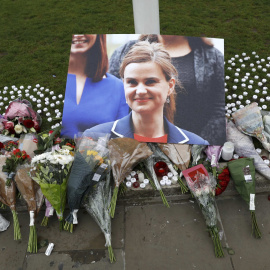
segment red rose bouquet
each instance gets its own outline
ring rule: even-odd
[[[10,155],[6,160],[6,164],[3,166],[2,171],[7,173],[8,175],[6,183],[7,186],[10,186],[11,182],[11,181],[15,175],[16,171],[18,166],[26,163],[30,161],[30,156],[24,151],[19,150],[21,149],[16,149],[11,152],[10,151]]]

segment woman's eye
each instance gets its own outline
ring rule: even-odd
[[[136,80],[130,80],[126,82],[128,83],[128,84],[132,86],[138,85],[137,84]]]
[[[152,79],[150,79],[146,81],[146,85],[152,85],[156,83],[156,81]]]

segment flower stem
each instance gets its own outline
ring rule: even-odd
[[[29,238],[27,252],[32,253],[37,253],[37,235],[35,225],[31,226],[30,225],[30,229]]]
[[[160,191],[160,195],[162,199],[163,203],[166,207],[170,208],[170,207],[166,198],[162,190],[163,189],[158,190]]]
[[[251,211],[252,227],[252,234],[253,234],[255,238],[259,239],[262,238],[262,235],[258,226],[256,216],[254,211]]]
[[[12,210],[13,219],[14,235],[14,240],[21,240],[21,234],[20,227],[17,214],[15,210]]]
[[[2,209],[6,209],[6,205],[1,202],[0,203],[0,208]]]
[[[73,223],[71,223],[67,221],[66,221],[64,226],[64,230],[69,231],[71,233],[73,233]]]
[[[11,180],[12,179],[8,178],[7,177],[6,186],[10,187],[11,185]]]
[[[112,263],[116,261],[116,259],[113,252],[112,246],[108,246],[108,249],[110,261]]]
[[[224,255],[220,240],[219,238],[218,229],[216,226],[212,226],[214,227],[210,227],[209,230],[212,240],[214,244],[215,257],[219,258],[224,257]]]
[[[217,178],[217,168],[216,167],[212,167],[213,176],[216,178]]]
[[[125,196],[126,192],[127,189],[125,184],[122,182],[119,187],[119,192],[120,196],[123,196],[121,197]]]
[[[188,192],[188,189],[186,185],[185,185],[179,175],[178,177],[178,182],[180,186],[181,190],[182,195],[183,194]]]
[[[119,188],[116,186],[115,187],[113,193],[113,195],[111,201],[109,209],[110,207],[110,214],[112,218],[114,217],[116,205],[117,197]]]
[[[61,232],[64,228],[64,224],[63,220],[59,220],[59,229]]]
[[[47,227],[48,226],[48,222],[49,218],[46,216],[45,215],[41,223],[41,226],[43,226]]]

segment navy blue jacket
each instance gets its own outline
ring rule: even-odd
[[[131,113],[121,119],[115,121],[102,124],[96,126],[92,128],[88,129],[84,132],[83,136],[87,136],[95,138],[99,137],[105,134],[110,134],[112,139],[114,138],[123,137],[134,138],[134,133],[132,120]],[[167,143],[194,144],[198,144],[209,145],[208,141],[205,140],[193,133],[179,128],[171,123],[164,116],[164,125],[166,134],[168,134],[168,139]]]

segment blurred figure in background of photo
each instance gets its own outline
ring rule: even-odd
[[[131,40],[114,51],[110,59],[109,72],[115,76],[120,78],[119,71],[122,61],[132,46],[140,40],[146,40],[153,42],[161,43],[170,55],[172,63],[178,71],[178,80],[182,83],[182,88],[176,85],[176,112],[174,120],[175,125],[195,133],[207,140],[210,144],[217,145],[222,145],[226,141],[225,116],[225,102],[224,79],[224,57],[222,53],[212,45],[211,40],[206,38],[169,35],[141,35],[139,40]]]
[[[67,138],[71,138],[87,129],[99,124],[112,121],[119,119],[128,114],[129,108],[125,100],[123,84],[121,80],[112,75],[107,73],[108,67],[108,60],[106,42],[106,35],[81,35],[73,35],[70,54],[63,113],[61,135]]]

